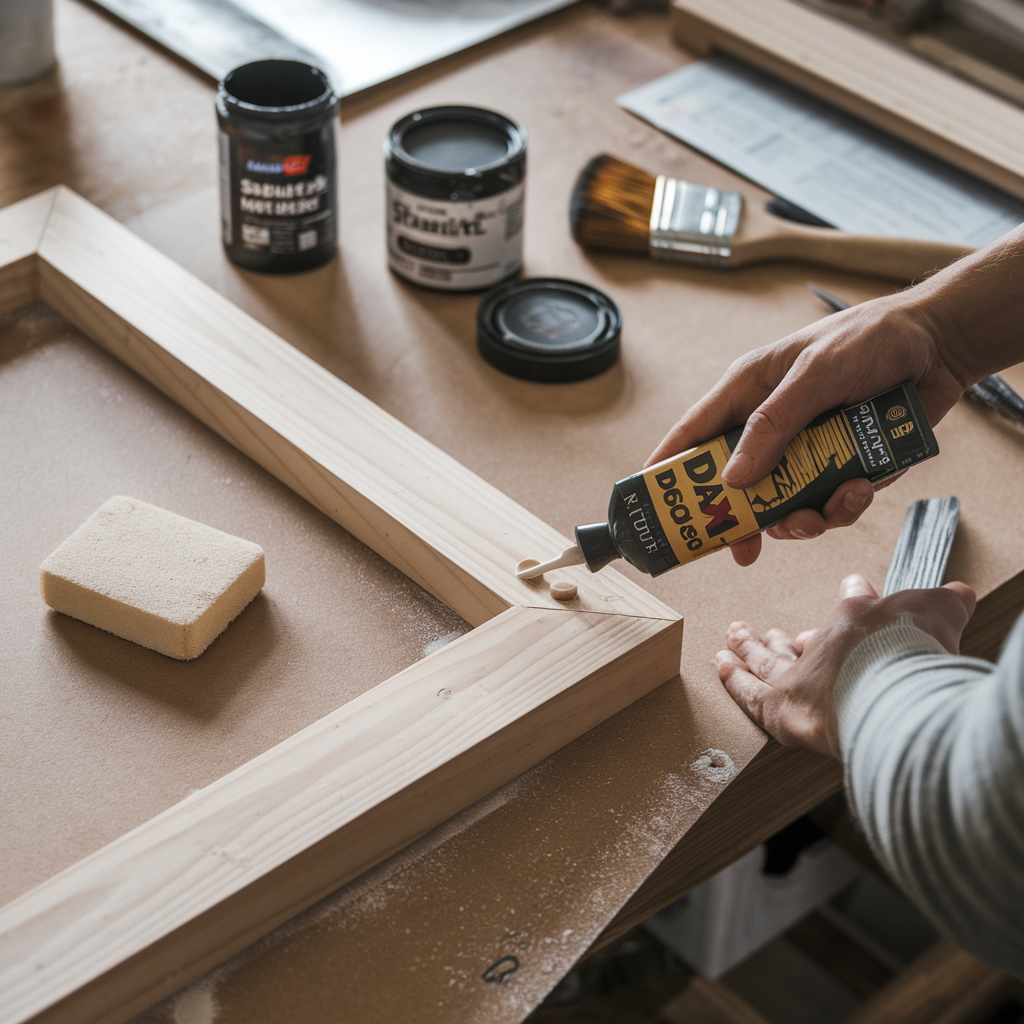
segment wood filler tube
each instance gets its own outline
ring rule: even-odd
[[[742,490],[727,486],[720,476],[742,433],[742,426],[622,480],[614,485],[606,522],[576,527],[576,546],[549,562],[516,571],[520,578],[531,579],[553,568],[584,563],[593,573],[619,557],[653,577],[758,533],[792,512],[804,508],[821,509],[840,483],[862,476],[876,484],[938,454],[938,446],[913,384],[909,382],[850,409],[834,409],[817,417],[791,441],[773,472],[754,486]]]
[[[500,113],[468,106],[441,106],[415,112],[394,123],[385,141],[388,261],[391,271],[417,284],[438,290],[464,291],[488,288],[519,273],[522,267],[523,221],[527,137],[524,128]]]

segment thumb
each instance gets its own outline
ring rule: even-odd
[[[954,581],[943,585],[943,589],[951,590],[963,602],[969,618],[973,615],[977,601],[976,593],[973,588],[968,585],[958,581]]]
[[[877,598],[878,594],[872,584],[861,574],[851,574],[844,578],[840,585],[840,599],[843,600],[854,597],[864,597]]]

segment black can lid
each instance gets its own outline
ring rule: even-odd
[[[474,201],[506,192],[524,179],[527,139],[525,129],[511,118],[491,110],[469,106],[447,105],[416,111],[398,120],[389,131],[384,146],[386,170],[389,178],[397,185],[423,197],[447,201]]]
[[[484,296],[477,310],[478,348],[484,359],[503,372],[522,379],[551,383],[580,381],[604,372],[618,361],[620,349],[621,315],[615,303],[604,293],[586,284],[558,278],[528,278],[500,285]]]

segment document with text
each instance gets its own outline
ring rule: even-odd
[[[619,105],[779,196],[844,231],[938,240],[973,246],[984,245],[1024,221],[1024,202],[865,122],[766,73],[728,57],[717,55],[688,65],[619,97]]]

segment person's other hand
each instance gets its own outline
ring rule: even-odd
[[[914,382],[931,423],[937,423],[965,391],[965,384],[947,364],[935,339],[942,331],[932,324],[926,304],[909,300],[914,291],[872,300],[830,316],[774,344],[756,350],[735,361],[715,387],[686,412],[648,459],[647,467],[745,423],[744,431],[722,475],[726,483],[737,488],[753,486],[773,470],[790,440],[816,416],[832,408],[847,407],[885,392],[909,379]],[[874,489],[864,477],[843,483],[819,512],[808,509],[796,511],[775,524],[766,532],[778,539],[810,539],[829,529],[851,525],[871,503]],[[749,566],[759,555],[762,538],[758,535],[730,546],[735,561]]]
[[[975,607],[976,593],[966,584],[955,582],[936,589],[903,591],[881,599],[865,577],[853,574],[842,581],[839,601],[823,628],[793,636],[778,628],[759,636],[745,622],[733,622],[727,633],[728,650],[719,651],[716,660],[719,677],[735,701],[754,722],[783,744],[803,746],[840,758],[832,704],[834,686],[846,658],[863,639],[907,614],[915,626],[935,637],[950,653],[958,653],[961,634]]]

